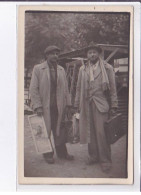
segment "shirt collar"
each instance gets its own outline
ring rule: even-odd
[[[94,66],[95,67],[99,64],[99,60],[94,64],[90,64],[90,61],[89,64],[90,66]]]

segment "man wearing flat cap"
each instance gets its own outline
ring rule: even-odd
[[[104,124],[108,119],[108,114],[115,114],[118,104],[117,97],[114,71],[112,66],[102,60],[100,56],[101,56],[102,49],[98,45],[91,43],[85,50],[87,57],[87,62],[80,68],[78,78],[76,92],[75,105],[76,109],[80,112],[79,126],[80,132],[80,144],[84,144],[88,143],[88,149],[89,157],[87,162],[88,166],[99,162],[103,171],[108,172],[111,168],[112,163],[111,160],[111,155],[110,146],[107,142],[104,130]],[[107,94],[109,94],[110,104],[107,98]]]
[[[62,132],[60,127],[61,125],[63,114],[66,107],[71,105],[71,102],[68,90],[68,88],[66,76],[64,69],[64,68],[59,65],[58,64],[58,55],[60,51],[59,47],[54,46],[50,46],[45,49],[44,55],[45,53],[45,57],[46,61],[41,64],[34,66],[30,86],[30,92],[31,100],[33,107],[34,111],[39,115],[43,115],[45,122],[46,127],[49,137],[51,133],[52,130],[54,139],[55,143],[55,147],[56,151],[58,157],[61,158],[68,160],[73,160],[73,156],[68,154],[66,146],[66,143],[63,141],[61,132]],[[53,152],[48,152],[50,153],[44,153],[43,156],[47,163],[51,164],[54,163]],[[59,140],[60,137],[60,142]]]

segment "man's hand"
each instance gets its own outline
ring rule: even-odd
[[[79,113],[79,109],[76,107],[70,106],[66,106],[66,108],[65,112],[68,114],[72,115],[76,113]]]
[[[42,116],[43,115],[43,111],[42,107],[38,107],[40,108],[36,108],[35,112],[36,112],[38,116]]]

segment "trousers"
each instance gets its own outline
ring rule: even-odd
[[[90,156],[94,161],[98,161],[102,164],[106,164],[111,163],[111,150],[110,146],[107,141],[104,129],[104,124],[108,119],[108,113],[103,113],[98,110],[93,100],[92,100],[90,104],[90,142],[88,145],[88,151]]]
[[[58,116],[58,112],[57,105],[54,105],[50,106],[51,124],[51,128],[53,135],[55,141],[56,135],[56,131]],[[57,156],[61,158],[66,157],[67,153],[67,151],[66,144],[64,143],[60,143],[60,145],[55,145],[55,149],[56,149]],[[48,153],[44,153],[43,156],[47,158],[53,157],[54,152],[50,152]]]

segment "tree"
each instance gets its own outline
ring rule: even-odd
[[[49,45],[56,45],[61,48],[63,52],[67,52],[83,47],[87,46],[91,41],[98,43],[121,44],[128,44],[129,38],[129,22],[130,16],[126,13],[105,13],[107,14],[101,13],[72,13],[64,12],[60,13],[56,12],[27,12],[25,18],[25,67],[31,67],[36,64],[41,62],[44,57],[43,53],[45,48]]]

